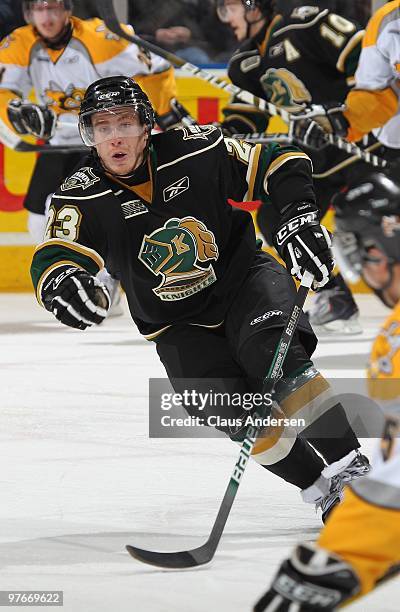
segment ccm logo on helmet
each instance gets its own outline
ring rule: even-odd
[[[100,100],[104,99],[108,99],[112,97],[118,96],[121,94],[118,92],[110,92],[100,95],[98,99]]]
[[[302,226],[312,224],[318,220],[318,215],[317,211],[313,211],[296,217],[280,228],[280,229],[277,233],[277,243],[280,247],[293,233],[296,233]]]
[[[275,311],[271,311],[267,312],[251,321],[250,325],[253,326],[266,320],[274,316],[279,316],[283,315],[283,312],[279,310],[273,310]]]

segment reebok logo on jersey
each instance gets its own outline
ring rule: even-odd
[[[275,311],[271,311],[267,312],[251,321],[250,325],[253,326],[266,320],[267,320],[272,317],[277,316],[282,316],[283,312],[279,310],[273,310]]]
[[[163,194],[164,202],[168,203],[171,200],[184,192],[189,189],[190,185],[189,177],[185,176],[163,190]]]

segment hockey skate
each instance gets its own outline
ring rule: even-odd
[[[344,497],[344,493],[343,491],[344,485],[339,476],[335,476],[330,479],[330,483],[329,492],[320,500],[315,503],[316,511],[321,510],[321,518],[324,524],[325,523],[329,515],[336,506],[341,503]]]
[[[342,459],[324,468],[321,475],[315,483],[301,493],[304,502],[314,504],[317,512],[320,510],[322,514],[322,521],[325,522],[333,508],[343,500],[345,485],[356,479],[366,475],[370,471],[371,467],[366,456],[362,455],[359,450],[355,450]]]
[[[354,480],[363,476],[369,473],[371,469],[371,466],[367,457],[357,450],[354,457],[349,464],[336,474],[341,480],[344,485],[349,483]]]
[[[317,335],[323,333],[329,334],[334,333],[342,333],[350,335],[354,335],[362,333],[362,329],[359,322],[359,311],[357,306],[350,291],[341,278],[337,276],[337,281],[336,286],[328,289],[323,289],[316,294],[313,305],[308,313],[309,320]]]
[[[318,479],[311,486],[306,489],[302,490],[301,495],[302,499],[306,503],[314,504],[316,512],[322,511],[322,520],[324,523],[332,509],[342,501],[343,497],[343,489],[344,485],[338,476],[326,477],[323,472]]]
[[[344,487],[352,481],[364,476],[370,472],[371,466],[367,457],[358,450],[356,450],[342,460],[324,469],[322,473],[324,477],[330,480],[330,491],[321,501],[316,503],[316,509],[321,509],[322,515],[322,521],[325,522],[333,508],[342,501],[344,494]]]

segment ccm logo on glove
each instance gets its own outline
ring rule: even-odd
[[[285,225],[278,230],[276,234],[276,242],[277,246],[281,246],[286,240],[294,234],[298,232],[303,226],[310,225],[314,223],[318,223],[318,212],[313,210],[312,212],[306,213],[292,219]]]

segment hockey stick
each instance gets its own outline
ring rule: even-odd
[[[22,139],[14,132],[2,121],[0,119],[0,142],[5,146],[18,152],[31,153],[52,153],[57,152],[61,153],[80,152],[86,152],[88,148],[83,145],[61,145],[39,144],[31,144]],[[63,128],[68,128],[77,129],[74,124],[63,122],[58,122],[59,126]]]
[[[161,552],[144,550],[131,545],[126,546],[127,551],[136,559],[145,563],[159,567],[180,569],[198,566],[210,562],[214,555],[221,537],[254,445],[262,426],[248,425],[240,452],[222,501],[210,535],[205,544],[197,548],[185,551],[175,552]],[[276,383],[281,376],[282,367],[293,338],[304,304],[314,277],[310,273],[305,272],[292,309],[280,339],[267,376],[264,380],[263,393],[268,392],[273,394]],[[255,417],[264,418],[265,414],[254,413]]]
[[[352,154],[352,157],[345,161],[352,163],[356,161],[364,161],[375,167],[382,168],[386,167],[388,163],[385,159],[379,157],[373,154],[367,149],[362,149],[358,146],[344,140],[332,134],[326,134],[327,144],[333,145],[349,154]],[[231,138],[264,144],[272,142],[274,136],[276,136],[275,142],[287,143],[289,144],[298,142],[295,137],[288,135],[280,134],[251,133],[247,134],[234,134]],[[380,146],[382,146],[381,143],[375,143],[374,149]]]
[[[21,140],[19,144],[13,149],[18,152],[29,153],[42,153],[49,154],[57,152],[60,153],[65,153],[78,152],[87,153],[88,149],[83,145],[56,145],[42,144],[44,145],[36,144],[30,144],[25,141]]]
[[[163,49],[152,43],[133,34],[128,34],[122,27],[116,15],[112,0],[97,0],[100,14],[109,30],[122,38],[150,51],[191,75],[200,78],[221,90],[225,90],[247,104],[252,105],[274,116],[280,116],[287,124],[305,117],[290,113],[268,101],[258,97],[222,79],[207,71],[187,62],[178,56]],[[377,156],[366,153],[358,146],[343,139],[338,136],[327,134],[327,142],[350,154],[358,155],[360,159],[376,167],[384,167],[387,163]],[[308,114],[306,118],[312,118],[313,114]]]

